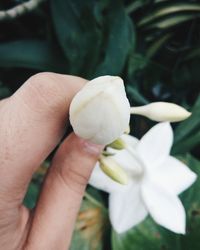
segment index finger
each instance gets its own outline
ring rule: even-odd
[[[73,97],[76,93],[84,84],[87,80],[73,76],[69,76],[51,73],[41,73],[32,77],[11,97],[4,101],[3,105],[0,106],[0,115],[1,119],[0,128],[0,196],[18,203],[22,201],[26,191],[29,182],[36,168],[40,165],[59,142],[63,134],[67,122],[69,105]]]

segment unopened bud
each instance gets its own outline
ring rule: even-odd
[[[102,156],[99,161],[100,162],[100,166],[103,172],[113,180],[119,183],[124,185],[128,183],[128,177],[126,173],[115,161],[115,160],[108,156],[109,157],[106,157]]]
[[[163,102],[155,102],[143,106],[137,107],[131,107],[131,114],[136,114],[144,116],[150,119],[158,122],[167,121],[172,122],[176,122],[184,120],[188,118],[188,117],[192,114],[182,107],[173,103]]]
[[[71,103],[70,108],[70,121],[74,131],[77,135],[94,143],[106,145],[112,142],[121,136],[124,132],[128,126],[130,118],[130,105],[126,95],[124,86],[123,81],[120,77],[112,76],[102,76],[90,81],[76,94]]]

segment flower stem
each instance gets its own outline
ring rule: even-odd
[[[145,115],[146,108],[145,105],[144,106],[132,107],[130,109],[130,113],[132,114]]]

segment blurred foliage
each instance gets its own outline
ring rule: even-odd
[[[187,120],[179,124],[173,125],[175,130],[175,141],[172,153],[187,163],[194,171],[200,175],[200,86],[200,2],[196,0],[100,0],[50,0],[44,2],[30,13],[22,15],[14,20],[0,22],[0,98],[9,97],[30,75],[43,71],[51,71],[59,73],[79,75],[88,79],[107,74],[119,75],[124,79],[128,96],[132,105],[141,105],[154,101],[168,101],[177,103],[193,111],[193,115]],[[200,183],[199,179],[194,186],[184,193],[181,197],[187,212],[188,227],[186,236],[180,236],[169,232],[158,226],[149,218],[139,225],[126,233],[121,235],[111,232],[105,208],[100,207],[90,199],[85,198],[78,218],[71,250],[87,249],[142,250],[199,250],[200,246],[198,238],[200,231],[200,202],[199,197]],[[25,204],[30,208],[34,207],[47,166],[43,165],[34,176],[25,199]],[[140,137],[148,130],[152,123],[140,117],[132,117],[131,122],[131,128],[134,135]],[[0,9],[5,10],[24,2],[23,0],[1,0]],[[106,206],[107,195],[90,188],[90,195]]]
[[[92,192],[96,199],[99,198],[99,201],[93,200],[92,196],[87,192],[84,200],[83,200],[81,208],[76,222],[74,235],[72,240],[71,249],[69,250],[77,250],[79,249],[86,250],[90,249],[103,250],[103,249],[108,250],[110,249],[109,236],[110,232],[108,231],[110,230],[109,226],[110,226],[108,217],[108,213],[103,204],[103,200],[99,193],[94,189],[90,188],[90,193]]]

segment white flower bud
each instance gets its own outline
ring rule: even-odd
[[[128,126],[130,118],[130,105],[126,95],[124,86],[123,81],[120,77],[112,76],[102,76],[90,81],[76,94],[71,103],[70,108],[70,121],[72,126],[75,133],[82,138],[87,139],[94,143],[106,145],[112,142],[121,136],[124,132]]]
[[[143,106],[137,107],[131,107],[131,114],[136,114],[144,116],[150,119],[158,122],[167,121],[172,122],[176,122],[184,120],[188,118],[188,117],[192,114],[182,107],[173,103],[163,102],[155,102]]]
[[[119,164],[116,163],[114,159],[108,156],[107,157],[103,156],[102,155],[99,161],[100,165],[100,167],[104,173],[108,176],[113,180],[121,184],[126,185],[128,182],[128,177],[125,171],[121,168]]]

